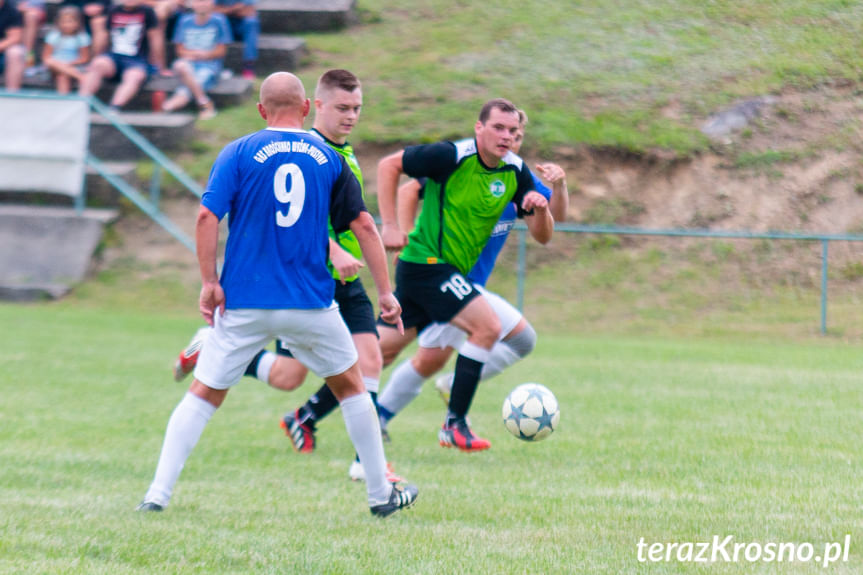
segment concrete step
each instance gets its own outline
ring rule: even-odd
[[[61,297],[84,278],[90,266],[91,259],[101,239],[104,226],[118,217],[115,210],[85,210],[80,214],[71,208],[23,205],[0,205],[0,245],[5,246],[0,252],[0,298],[18,301]]]
[[[193,137],[195,117],[193,114],[180,113],[122,112],[118,116],[136,130],[152,144],[163,151],[180,149],[184,143]],[[128,160],[144,157],[143,153],[105,118],[95,112],[91,115],[89,151],[100,160],[111,161]]]
[[[239,76],[224,77],[211,89],[209,93],[217,108],[224,108],[244,104],[253,97],[254,89],[254,83]],[[179,85],[179,81],[173,77],[154,76],[149,79],[134,98],[129,103],[126,108],[130,110],[152,110],[154,92],[172,93]],[[46,71],[39,74],[25,78],[24,87],[28,89],[47,90],[53,90],[53,86],[50,76]],[[108,102],[116,88],[116,83],[104,83],[97,94],[98,98],[104,102]]]
[[[308,51],[305,40],[299,37],[279,34],[260,34],[258,44],[259,55],[256,70],[257,76],[264,76],[276,71],[295,71],[302,66],[308,55]],[[232,72],[235,76],[239,76],[243,69],[243,43],[235,42],[228,46],[224,67]],[[169,63],[176,58],[175,46],[169,43],[167,56]]]
[[[256,66],[256,73],[260,78],[276,71],[287,71],[292,72],[298,70],[307,60],[309,53],[304,39],[294,36],[267,34],[260,34],[258,45],[259,56]],[[225,61],[225,67],[239,74],[242,70],[242,44],[232,43],[229,48]]]
[[[257,7],[263,33],[275,33],[290,34],[306,32],[329,32],[343,29],[357,22],[356,0],[316,0],[312,2],[305,0],[259,0]]]
[[[122,196],[114,187],[93,168],[88,166],[86,171],[85,188],[88,205],[106,206],[115,207],[119,205],[119,200]],[[112,174],[119,177],[138,189],[144,187],[137,175],[137,163],[132,161],[103,162],[103,166]]]
[[[121,196],[107,180],[91,167],[86,167],[84,187],[85,191],[86,205],[92,208],[114,208],[119,206],[119,200]],[[60,194],[45,192],[20,192],[0,190],[0,204],[7,205],[32,205],[48,207],[69,208],[74,208],[76,198]],[[121,178],[138,189],[146,189],[149,185],[142,182],[137,175],[137,163],[133,161],[109,162],[101,163],[112,174]]]

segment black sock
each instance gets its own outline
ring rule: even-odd
[[[467,415],[479,381],[483,363],[459,354],[456,361],[453,383],[450,397],[448,421],[454,418],[463,418]]]
[[[259,362],[261,358],[266,352],[266,350],[262,350],[256,355],[247,367],[243,375],[257,378],[257,370]]]
[[[310,414],[312,420],[318,421],[324,418],[338,406],[338,401],[333,393],[327,385],[323,384],[321,388],[313,395],[309,399],[303,407],[306,412]]]

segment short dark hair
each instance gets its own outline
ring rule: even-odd
[[[514,113],[518,114],[518,108],[513,103],[506,99],[502,98],[496,98],[486,102],[481,109],[479,116],[479,121],[484,124],[488,119],[492,110],[497,109],[505,113]]]
[[[350,92],[362,86],[357,76],[349,71],[342,69],[331,69],[323,74],[318,81],[316,89],[316,98],[318,92],[322,89],[329,89],[338,88]]]

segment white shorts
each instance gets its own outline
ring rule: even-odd
[[[282,340],[294,357],[318,376],[324,378],[345,372],[357,361],[358,357],[352,338],[341,316],[337,305],[333,303],[328,309],[299,310],[229,309],[222,315],[216,314],[213,329],[201,351],[193,376],[209,387],[216,389],[227,389],[239,382],[252,358],[274,339]]]
[[[443,348],[451,347],[457,350],[467,338],[467,334],[459,328],[449,323],[431,323],[418,336],[419,347],[430,348]],[[489,303],[497,316],[501,324],[501,333],[499,341],[508,335],[516,326],[522,318],[521,312],[500,296],[479,286],[475,285]]]

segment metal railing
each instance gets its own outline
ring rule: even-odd
[[[561,223],[555,225],[555,232],[592,234],[655,236],[674,237],[696,237],[718,239],[754,239],[818,241],[822,244],[821,259],[820,328],[822,334],[826,334],[827,329],[829,241],[846,241],[850,242],[863,241],[863,235],[775,231],[771,232],[728,231],[699,229],[650,229],[629,227],[584,225],[578,224]],[[517,222],[515,229],[518,233],[517,300],[517,308],[523,311],[526,273],[527,228],[523,222]]]
[[[204,194],[202,187],[148,140],[97,98],[72,95],[63,96],[53,92],[33,90],[24,90],[12,93],[3,93],[0,89],[0,95],[8,97],[34,99],[73,99],[86,101],[91,109],[104,118],[154,163],[154,169],[149,188],[149,198],[141,193],[137,189],[122,178],[113,173],[102,161],[88,152],[86,158],[86,165],[92,168],[119,192],[191,251],[195,252],[194,241],[169,219],[160,209],[161,181],[163,171],[171,175],[186,189],[199,198]],[[76,210],[82,211],[87,199],[84,190],[75,199]]]

